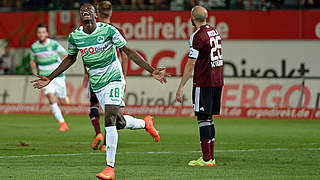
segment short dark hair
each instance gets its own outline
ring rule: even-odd
[[[48,30],[48,29],[47,25],[43,24],[38,24],[36,28],[37,31],[39,28],[46,28],[47,32]]]
[[[88,2],[83,2],[85,3],[81,3],[80,8],[81,10],[81,7],[85,5],[89,5],[93,7],[96,12],[96,7],[92,4]]]

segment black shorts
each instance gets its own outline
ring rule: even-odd
[[[220,113],[221,102],[222,86],[219,86],[215,87],[193,87],[192,97],[194,110],[196,117],[199,113],[208,115],[210,116],[215,115],[219,115]]]
[[[92,104],[98,104],[99,102],[97,97],[95,93],[92,89],[90,85],[89,84],[88,91],[88,97],[89,99]]]

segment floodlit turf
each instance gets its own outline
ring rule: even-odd
[[[216,167],[188,167],[186,162],[200,157],[200,149],[197,124],[193,118],[183,118],[155,117],[155,123],[160,132],[160,143],[153,143],[151,137],[143,130],[123,130],[119,131],[118,153],[116,159],[116,179],[136,180],[191,179],[320,179],[320,121],[314,120],[281,120],[249,119],[219,119],[215,120],[216,128]],[[92,125],[87,116],[65,116],[70,128],[69,132],[58,132],[58,124],[51,115],[0,115],[0,179],[58,180],[94,180],[96,174],[103,170],[105,163],[105,154],[89,149],[94,137]]]

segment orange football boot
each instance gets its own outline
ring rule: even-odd
[[[98,150],[100,146],[102,141],[103,141],[103,137],[102,133],[99,133],[95,138],[95,139],[91,147],[93,150]]]
[[[106,168],[101,172],[96,175],[97,178],[104,180],[114,180],[114,168],[110,167],[111,166],[106,166]]]
[[[65,131],[69,130],[69,128],[66,122],[59,122],[60,126],[59,131]]]
[[[153,123],[153,119],[152,116],[148,115],[144,118],[144,119],[146,126],[145,130],[154,138],[155,142],[158,142],[160,137],[158,132],[155,128]]]
[[[101,151],[104,151],[105,153],[106,149],[106,145],[103,145],[101,149]]]

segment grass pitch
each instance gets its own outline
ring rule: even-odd
[[[220,118],[215,120],[216,130],[216,167],[187,167],[188,160],[197,159],[200,155],[199,135],[196,121],[192,118],[155,117],[155,124],[160,133],[160,143],[152,143],[152,138],[143,130],[119,130],[118,152],[116,159],[116,179],[136,180],[191,179],[320,179],[320,121],[312,120],[233,119]],[[35,180],[95,180],[95,175],[105,168],[105,153],[91,150],[90,146],[94,137],[94,132],[90,121],[87,116],[65,116],[70,128],[69,132],[58,132],[58,122],[50,115],[6,115],[0,114],[0,179]]]

